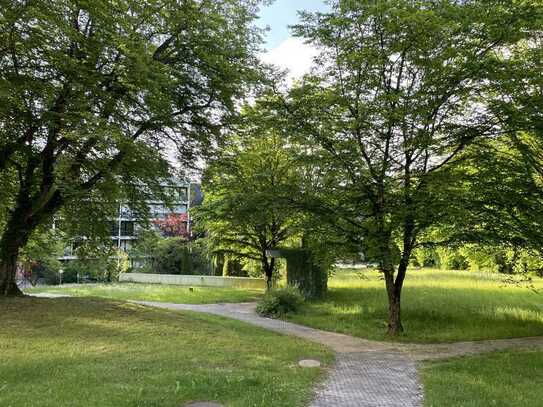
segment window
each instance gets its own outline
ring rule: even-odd
[[[134,223],[136,222],[130,221],[122,221],[121,224],[121,236],[130,236],[134,235]]]
[[[187,202],[188,195],[187,188],[185,187],[183,187],[178,189],[178,193],[179,201],[185,202],[186,200]]]

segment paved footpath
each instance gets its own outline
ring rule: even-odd
[[[379,342],[316,329],[279,320],[260,317],[255,312],[256,303],[194,305],[139,301],[132,301],[138,304],[173,310],[184,310],[208,313],[243,321],[273,331],[302,338],[325,345],[336,352],[336,362],[330,370],[327,380],[317,389],[311,407],[422,407],[422,387],[417,371],[417,363],[421,361],[448,358],[494,351],[510,348],[521,349],[543,348],[543,337],[504,339],[442,344],[408,344]]]
[[[194,305],[176,304],[137,301],[138,304],[175,310],[186,310],[209,313],[246,322],[280,333],[299,337],[328,346],[337,353],[335,363],[325,383],[318,388],[311,407],[418,407],[422,405],[422,393],[415,362],[397,345],[365,340],[341,334],[324,331],[279,320],[261,317],[255,314],[255,303]]]

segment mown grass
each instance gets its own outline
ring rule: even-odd
[[[258,300],[263,294],[263,290],[255,290],[227,288],[195,287],[192,288],[180,286],[149,284],[115,283],[113,284],[84,284],[78,285],[74,284],[59,286],[38,287],[25,290],[28,293],[41,293],[64,294],[72,296],[95,297],[100,297],[119,300],[157,301],[161,302],[195,304],[201,304],[227,302],[231,303],[238,302],[249,302]]]
[[[454,359],[426,364],[421,370],[425,393],[425,407],[486,407],[490,406],[503,407],[516,407],[539,406],[543,405],[543,351],[507,351],[490,354]]]
[[[332,356],[325,348],[299,339],[283,336],[232,320],[192,313],[184,313],[148,308],[133,304],[106,300],[77,298],[45,299],[28,297],[15,299],[0,299],[0,405],[4,407],[33,406],[47,407],[70,406],[98,406],[107,407],[140,406],[175,407],[194,400],[214,400],[229,406],[306,406],[312,387],[321,374],[321,369],[303,369],[296,366],[300,358],[316,358],[330,364]]]
[[[405,332],[398,340],[408,342],[446,342],[543,335],[543,292],[536,293],[525,287],[512,286],[503,283],[504,275],[450,271],[428,270],[409,270],[403,292],[402,315]],[[387,301],[384,283],[380,278],[380,274],[374,271],[359,272],[345,270],[337,272],[329,282],[329,291],[326,299],[306,303],[301,312],[290,316],[291,321],[318,328],[376,340],[391,340],[386,335]],[[543,279],[533,281],[536,288],[543,289]]]

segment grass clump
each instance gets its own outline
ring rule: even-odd
[[[297,312],[304,302],[304,298],[298,289],[295,287],[286,286],[288,287],[273,289],[266,293],[262,299],[258,304],[256,310],[259,315],[269,317],[277,318],[288,314]]]

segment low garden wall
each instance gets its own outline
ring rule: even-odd
[[[234,288],[257,289],[266,289],[266,284],[264,279],[257,278],[235,277],[207,276],[185,275],[152,274],[138,273],[123,273],[119,275],[119,282],[147,283],[154,284],[167,284],[172,285],[195,286],[213,287]]]

